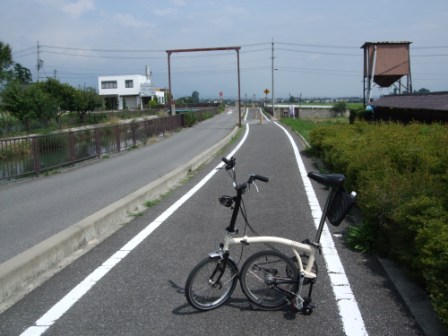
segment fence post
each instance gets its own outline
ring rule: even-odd
[[[97,158],[100,158],[101,154],[100,136],[100,130],[97,128],[94,129],[95,146],[96,154]]]
[[[131,126],[131,130],[133,146],[135,147],[136,145],[136,123],[134,122],[132,122],[130,126]]]
[[[75,150],[76,146],[76,138],[73,132],[68,132],[67,137],[68,135],[69,153],[69,161],[70,163],[74,163],[76,160],[76,154]]]
[[[180,114],[179,113],[181,120],[181,128],[185,128],[185,120],[184,113]]]
[[[116,142],[117,148],[117,152],[120,152],[121,150],[120,132],[120,128],[119,125],[116,125],[115,128]]]
[[[34,170],[36,174],[36,176],[39,176],[40,169],[41,167],[39,151],[39,142],[38,137],[33,137],[32,140],[33,151],[33,155],[34,161],[33,159]]]

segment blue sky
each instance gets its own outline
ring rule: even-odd
[[[262,98],[264,89],[271,89],[272,40],[274,41],[275,95],[280,96],[362,96],[362,43],[369,41],[411,41],[411,64],[414,89],[427,88],[433,91],[448,90],[448,1],[444,0],[368,0],[323,0],[319,1],[299,0],[158,0],[1,0],[0,5],[0,40],[12,46],[14,60],[29,68],[36,77],[37,41],[40,46],[40,59],[44,61],[41,76],[54,76],[75,86],[97,86],[97,76],[102,75],[144,74],[146,64],[152,69],[154,86],[168,87],[166,49],[173,49],[241,46],[240,58],[241,70],[241,93],[244,98]],[[201,97],[217,97],[220,91],[227,97],[237,97],[236,55],[234,51],[204,53],[176,54],[172,56],[173,93],[176,97],[189,95],[197,90]],[[376,89],[373,95],[388,94],[388,89]]]

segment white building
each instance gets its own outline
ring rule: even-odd
[[[151,83],[149,70],[147,70],[147,76],[139,75],[102,76],[98,77],[98,83],[99,95],[106,99],[113,98],[112,105],[114,109],[122,110],[123,109],[141,109],[146,108],[150,100],[157,100],[157,104],[165,104],[165,96],[163,91],[152,86]]]

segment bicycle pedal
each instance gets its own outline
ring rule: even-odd
[[[303,307],[301,311],[303,313],[301,314],[307,315],[311,315],[315,307],[315,306],[310,304],[308,305]]]

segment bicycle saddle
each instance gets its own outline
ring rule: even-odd
[[[308,177],[323,185],[335,188],[342,186],[345,180],[345,176],[342,174],[322,174],[314,172],[308,172]]]

